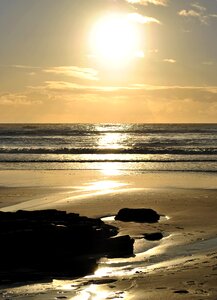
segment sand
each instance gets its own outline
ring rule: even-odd
[[[91,217],[111,216],[106,221],[120,228],[120,234],[130,234],[135,240],[135,256],[130,258],[114,259],[104,259],[100,262],[95,274],[82,278],[67,280],[54,280],[48,283],[27,284],[15,287],[2,287],[0,291],[0,299],[35,299],[39,300],[46,299],[175,299],[217,299],[217,230],[216,225],[217,209],[217,175],[213,173],[190,173],[168,172],[156,173],[126,172],[111,174],[101,171],[0,171],[0,211],[15,211],[19,209],[26,209],[30,210],[52,208],[75,212]],[[162,215],[160,222],[155,224],[124,223],[113,219],[118,210],[124,207],[144,207],[154,209]],[[142,235],[146,232],[163,232],[164,238],[159,241],[145,241]]]

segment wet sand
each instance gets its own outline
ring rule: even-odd
[[[11,288],[7,287],[0,289],[0,299],[39,299],[151,299],[217,299],[217,290],[216,286],[217,274],[217,231],[216,227],[217,207],[217,175],[210,173],[140,173],[122,173],[110,174],[98,171],[0,171],[0,210],[5,211],[14,211],[20,209],[32,210],[36,209],[55,208],[71,212],[75,212],[91,217],[112,216],[105,221],[120,228],[120,234],[128,234],[135,239],[135,256],[130,258],[114,259],[104,259],[99,263],[99,267],[93,275],[82,278],[67,281],[55,280],[51,283],[37,284]],[[162,215],[160,222],[152,224],[128,223],[116,221],[112,218],[122,207],[152,208]],[[143,233],[162,232],[165,237],[159,241],[146,241],[143,237]]]

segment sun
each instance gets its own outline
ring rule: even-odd
[[[139,50],[139,36],[138,29],[135,24],[129,19],[127,15],[115,14],[110,14],[100,18],[93,27],[90,36],[91,50],[93,55],[102,60],[109,65],[121,65],[126,63],[134,57]]]

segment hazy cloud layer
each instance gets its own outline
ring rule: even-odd
[[[3,105],[10,105],[15,103],[23,105],[30,104],[31,104],[31,100],[27,100],[27,99],[26,95],[17,93],[5,93],[0,95],[0,104]]]
[[[134,4],[136,4],[145,5],[145,6],[149,4],[159,5],[166,6],[168,2],[168,0],[127,0],[127,2]]]
[[[45,69],[44,68],[44,72],[58,75],[62,75],[69,76],[81,79],[92,80],[98,80],[98,72],[95,70],[91,68],[85,68],[74,66],[58,66],[60,67],[56,67]]]
[[[33,66],[23,65],[12,65],[11,67],[19,69],[28,69],[26,70],[31,69],[40,69],[40,67]]]
[[[162,93],[166,92],[171,93],[171,91],[177,92],[177,94],[185,94],[186,96],[194,93],[198,95],[199,94],[208,96],[205,98],[213,101],[214,99],[217,104],[216,96],[217,92],[217,86],[190,86],[168,85],[163,86],[158,85],[138,84],[134,84],[126,86],[93,86],[78,84],[70,82],[60,81],[46,81],[43,85],[36,87],[29,87],[32,89],[36,89],[50,91],[70,92],[83,93],[97,94],[102,92],[106,94],[109,93],[119,93],[120,96],[126,93],[126,95],[149,93],[150,92],[158,92]],[[203,97],[199,97],[197,101],[201,101]]]
[[[24,93],[14,93],[0,95],[0,99],[1,109],[0,114],[1,120],[16,121],[20,118],[24,121],[41,122],[46,121],[48,117],[50,121],[62,122],[82,120],[84,122],[148,122],[180,122],[217,122],[217,103],[216,99],[217,91],[217,86],[168,86],[137,84],[126,86],[90,86],[61,81],[47,81],[42,85],[29,88],[29,91]],[[193,117],[191,112],[194,111]],[[12,117],[7,117],[7,114]]]

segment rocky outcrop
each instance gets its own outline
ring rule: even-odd
[[[0,212],[0,239],[1,243],[0,252],[1,261],[0,278],[0,283],[15,281],[38,280],[56,277],[67,277],[82,276],[92,272],[96,268],[98,259],[103,256],[112,257],[120,257],[133,254],[133,244],[134,240],[127,236],[113,237],[118,233],[118,229],[114,226],[108,225],[99,219],[93,219],[80,216],[77,214],[54,210],[44,210],[40,211],[32,211]]]
[[[159,218],[160,220],[160,215],[155,211],[153,209],[141,208],[134,209],[130,208],[124,208],[120,210],[119,211],[117,215],[116,214],[115,220],[118,220],[126,222],[132,222],[149,223],[153,223],[158,222]]]

